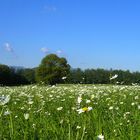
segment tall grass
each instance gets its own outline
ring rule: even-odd
[[[38,140],[36,139],[45,140],[94,140],[98,139],[113,140],[140,140],[140,86],[113,86],[97,85],[99,86],[91,85],[67,85],[55,86],[51,87],[39,86],[33,85],[35,86],[12,87],[14,88],[4,87],[0,87],[0,139],[25,140]],[[80,109],[83,112],[79,112]],[[78,100],[79,97],[80,103]]]

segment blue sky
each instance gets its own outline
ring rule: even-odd
[[[133,71],[140,70],[140,18],[140,0],[68,0],[0,0],[0,63],[15,66],[34,67],[38,66],[42,58],[49,53],[56,53],[60,56],[66,57],[70,65],[74,68],[79,67],[85,69],[85,68],[126,69]]]

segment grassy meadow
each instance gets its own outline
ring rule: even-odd
[[[67,85],[47,86],[43,86],[31,85],[33,86],[9,87],[0,87],[0,140],[64,140],[130,140],[140,140],[140,87],[138,86],[97,85]]]

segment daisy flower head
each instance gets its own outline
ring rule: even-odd
[[[97,140],[104,140],[104,136],[101,134],[97,136]]]

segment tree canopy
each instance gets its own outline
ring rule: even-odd
[[[123,71],[125,70],[115,70],[109,69],[111,70],[99,69],[87,69],[83,70],[79,68],[75,69],[70,68],[69,64],[67,64],[67,60],[65,58],[61,58],[56,55],[52,54],[48,55],[42,59],[41,64],[36,68],[13,67],[12,67],[5,65],[0,64],[0,86],[13,86],[18,85],[33,84],[41,81],[45,83],[53,85],[54,84],[58,83],[77,84],[118,84],[135,85],[136,83],[140,85],[140,72],[130,72],[129,70]],[[118,75],[115,79],[111,80],[109,78],[116,75]]]
[[[66,59],[62,57],[62,58],[59,57],[55,54],[50,54],[48,55],[42,59],[41,63],[37,69],[36,70],[36,80],[37,82],[41,82],[52,85],[55,84],[59,83],[63,83],[64,79],[62,78],[65,77],[69,74],[70,69],[70,65],[68,64]]]
[[[8,85],[10,81],[10,76],[11,72],[9,67],[6,65],[0,64],[0,85]]]

